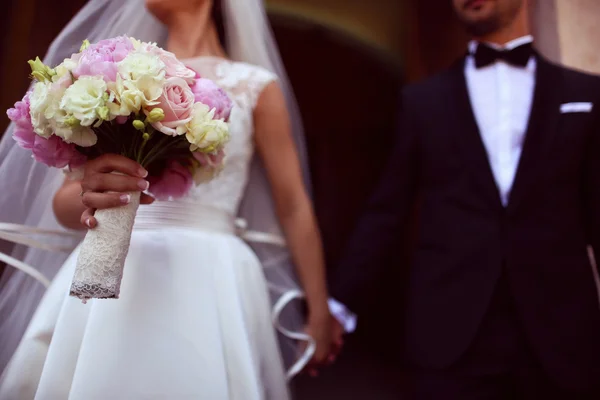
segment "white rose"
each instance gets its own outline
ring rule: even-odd
[[[96,144],[97,140],[97,136],[93,130],[89,127],[75,124],[71,126],[66,124],[68,117],[66,115],[56,119],[52,125],[56,136],[60,137],[66,142],[75,144],[82,147],[88,147]]]
[[[41,136],[47,138],[51,136],[53,132],[50,122],[46,116],[46,114],[49,108],[56,108],[56,102],[50,91],[50,83],[38,82],[34,86],[34,88],[30,96],[30,113],[32,125],[36,133]]]
[[[213,120],[214,110],[210,110],[209,107],[201,103],[195,103],[192,114],[192,118],[190,122],[186,124],[187,131],[186,136],[191,145],[191,151],[199,149],[205,152],[211,152],[216,150],[224,145],[228,141],[229,137],[228,124],[221,120]]]
[[[97,143],[97,137],[94,131],[89,127],[80,125],[79,121],[76,120],[74,116],[70,115],[64,110],[60,108],[52,109],[53,114],[50,120],[50,125],[55,135],[61,138],[66,142],[75,144],[82,147],[89,147]]]
[[[166,74],[165,65],[158,56],[140,50],[131,53],[124,59],[118,63],[118,72],[124,80],[133,82],[138,90],[144,93],[144,97],[149,101],[155,101],[162,93]]]
[[[91,126],[99,118],[98,113],[98,109],[105,106],[106,101],[105,96],[107,92],[107,86],[104,80],[100,77],[90,76],[80,78],[67,88],[61,101],[60,106],[66,113],[73,116],[78,120],[82,126]]]
[[[54,69],[56,73],[57,74],[52,77],[52,82],[56,82],[68,74],[70,75],[71,71],[77,67],[77,62],[69,58],[66,58],[66,59]]]

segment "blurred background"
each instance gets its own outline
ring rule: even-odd
[[[387,158],[396,115],[396,97],[402,85],[424,78],[447,66],[465,51],[466,36],[454,18],[449,0],[268,0],[267,4],[270,19],[301,108],[306,130],[313,178],[315,206],[324,239],[329,273],[333,275],[346,241]],[[400,259],[390,263],[390,271],[377,294],[373,295],[372,314],[361,316],[358,332],[347,339],[346,348],[336,365],[324,371],[319,378],[300,377],[295,383],[299,399],[396,399],[402,373],[397,359],[402,317],[398,312],[402,304],[401,286],[404,262]],[[23,94],[29,83],[25,61],[44,54],[50,42],[86,0],[61,0],[59,4],[43,0],[3,0],[0,27],[0,109],[6,110]],[[599,0],[538,0],[531,5],[531,16],[538,48],[551,60],[592,72],[600,72],[600,27],[596,22],[600,9]],[[8,118],[1,117],[0,133],[8,126]]]

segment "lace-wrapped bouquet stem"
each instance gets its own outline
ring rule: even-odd
[[[223,148],[229,137],[228,120],[233,102],[211,81],[203,78],[180,62],[174,55],[151,43],[145,43],[129,37],[116,37],[91,45],[85,40],[80,51],[53,68],[45,65],[38,59],[30,61],[34,83],[30,91],[6,113],[16,126],[14,138],[21,147],[31,151],[34,159],[51,167],[78,170],[86,161],[108,153],[119,154],[137,161],[148,171],[149,191],[157,200],[168,200],[185,195],[194,183],[211,179],[221,168],[224,156]],[[125,261],[141,193],[129,193],[130,201],[126,206],[96,212],[97,228],[88,232],[81,246],[70,294],[83,300],[95,298],[118,298]]]

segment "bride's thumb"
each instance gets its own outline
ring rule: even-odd
[[[81,216],[80,222],[86,227],[89,229],[94,229],[97,225],[97,221],[94,216],[95,210],[96,209],[89,208],[85,209]]]

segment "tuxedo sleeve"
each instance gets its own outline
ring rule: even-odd
[[[409,95],[404,90],[400,97],[400,113],[390,159],[372,197],[368,203],[367,207],[352,235],[332,282],[332,291],[333,297],[355,313],[359,313],[369,303],[368,295],[377,289],[373,287],[388,267],[389,262],[404,230],[412,205],[416,189],[418,170],[418,133],[416,129],[416,115],[411,111]]]
[[[590,134],[589,140],[586,147],[586,159],[584,173],[585,178],[584,183],[586,211],[586,217],[585,219],[588,224],[588,241],[592,248],[596,264],[595,267],[600,275],[600,111],[595,111],[595,124]]]

